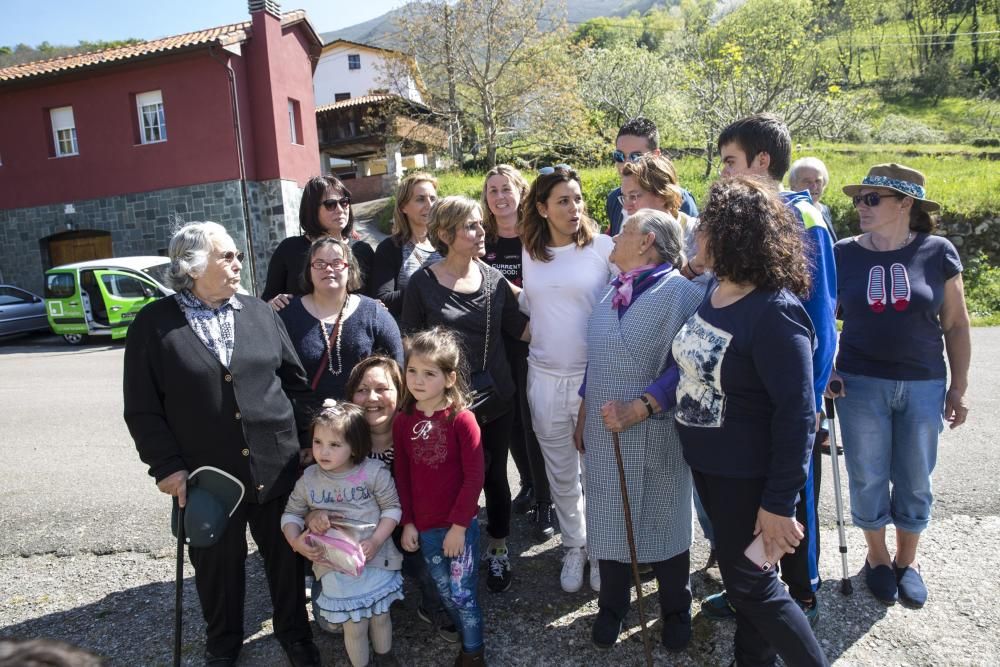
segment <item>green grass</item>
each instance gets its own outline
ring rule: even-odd
[[[820,143],[803,143],[796,146],[792,159],[805,156],[819,157],[827,166],[832,180],[822,200],[830,207],[840,234],[856,231],[857,217],[849,199],[840,191],[845,184],[860,182],[872,165],[890,162],[899,162],[923,172],[927,178],[928,197],[941,203],[944,216],[976,220],[1000,214],[1000,180],[996,175],[1000,161],[987,159],[990,154],[1000,153],[999,149],[984,149],[954,144],[922,146],[864,145]],[[605,197],[619,182],[613,166],[602,167],[581,169],[580,174],[588,213],[604,227],[607,223],[604,208]],[[674,161],[681,185],[690,191],[698,202],[702,202],[710,185],[717,177],[717,167],[708,178],[704,177],[704,161],[699,157],[685,156]],[[463,194],[479,199],[484,175],[476,173],[453,172],[438,174],[440,195]]]

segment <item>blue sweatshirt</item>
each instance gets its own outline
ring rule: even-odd
[[[804,226],[807,258],[811,276],[810,295],[801,301],[812,322],[816,338],[816,348],[812,357],[814,399],[816,413],[822,410],[822,397],[830,377],[837,345],[837,335],[835,323],[835,314],[837,295],[837,274],[833,251],[834,235],[827,225],[821,213],[813,203],[809,191],[780,193],[784,202]]]
[[[680,372],[675,416],[685,458],[692,469],[710,475],[737,478],[766,478],[761,504],[768,512],[792,517],[800,489],[805,485],[812,448],[815,421],[812,371],[813,339],[812,323],[798,299],[788,291],[773,292],[757,289],[732,304],[718,309],[711,304],[711,295],[717,286],[714,281],[701,305],[676,336],[671,350]]]

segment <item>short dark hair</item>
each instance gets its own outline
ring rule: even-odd
[[[801,225],[773,188],[760,178],[740,176],[716,181],[709,190],[707,203],[701,212],[698,229],[703,234],[704,250],[711,259],[712,269],[716,276],[737,283],[748,283],[767,290],[777,291],[784,288],[801,297],[808,294],[810,283]]]
[[[782,180],[790,165],[792,142],[787,125],[776,114],[762,113],[743,118],[732,123],[723,130],[718,138],[717,147],[720,151],[725,145],[736,143],[744,153],[748,164],[761,152],[767,152],[770,158],[768,170],[771,177],[778,181]]]
[[[623,136],[634,136],[646,138],[649,151],[657,150],[659,146],[659,135],[657,127],[652,121],[644,117],[638,116],[631,119],[621,126],[616,138]]]
[[[340,428],[343,432],[345,441],[351,447],[351,461],[356,464],[363,462],[369,455],[372,449],[370,428],[364,415],[364,410],[360,407],[347,401],[337,401],[327,398],[313,417],[310,428],[310,444],[315,434],[316,426],[324,426],[330,428]]]
[[[326,235],[327,231],[322,226],[319,221],[319,208],[324,200],[327,189],[332,189],[340,192],[342,197],[351,198],[351,193],[341,180],[333,176],[318,176],[310,179],[303,190],[299,213],[300,226],[303,234],[313,238]],[[348,208],[348,222],[342,233],[343,239],[348,239],[353,231],[355,221],[353,207]]]
[[[347,292],[352,293],[361,288],[361,275],[359,266],[348,241],[327,236],[321,236],[312,243],[307,254],[300,281],[304,294],[311,294],[315,288],[311,274],[311,263],[317,252],[325,246],[332,245],[340,247],[344,258],[348,265],[348,271]]]

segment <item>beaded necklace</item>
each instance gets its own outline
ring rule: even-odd
[[[322,320],[319,321],[320,328],[325,344],[327,352],[327,366],[330,373],[335,376],[339,376],[343,370],[341,354],[341,321],[348,302],[350,298],[349,293],[345,298],[333,327],[333,331],[335,334],[335,344],[337,363],[337,369],[334,371],[333,362],[333,350],[331,344],[330,336]]]

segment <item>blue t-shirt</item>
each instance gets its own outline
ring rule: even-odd
[[[713,282],[696,314],[687,321],[673,341],[672,353],[680,372],[675,416],[685,458],[692,469],[708,474],[736,478],[766,478],[761,505],[770,512],[791,517],[800,490],[804,486],[812,448],[815,419],[812,374],[814,335],[811,320],[798,299],[786,290],[775,292],[757,289],[730,305],[718,309],[711,304],[711,296],[717,285]]]
[[[939,315],[943,303],[945,282],[962,272],[963,268],[957,251],[951,242],[940,236],[918,233],[913,241],[899,250],[880,252],[865,249],[853,238],[842,239],[834,247],[838,278],[838,296],[843,322],[837,365],[838,371],[900,381],[946,378],[943,335]]]

